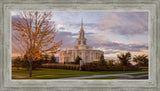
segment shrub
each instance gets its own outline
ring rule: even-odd
[[[73,70],[79,70],[79,65],[73,64],[42,64],[42,68],[46,68],[55,69],[60,69]]]
[[[19,69],[19,68],[21,65],[21,58],[18,56],[14,61],[14,65],[17,69],[18,71]]]
[[[82,70],[85,71],[124,71],[124,66],[109,66],[105,65],[101,66],[103,65],[99,65],[95,64],[97,65],[93,64],[86,64],[82,66]],[[125,71],[133,71],[141,69],[137,66],[126,66],[125,69]]]
[[[25,54],[22,60],[21,65],[22,68],[26,68],[26,70],[29,70],[30,68],[29,62],[27,56]],[[32,70],[35,70],[36,68],[40,68],[42,64],[42,62],[45,60],[41,59],[39,60],[37,60],[32,62]]]

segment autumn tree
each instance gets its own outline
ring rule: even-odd
[[[25,12],[21,12],[17,13],[16,18],[13,22],[12,20],[12,28],[14,32],[14,39],[15,39],[19,42],[18,45],[21,45],[22,50],[20,50],[26,52],[23,54],[26,54],[29,61],[30,67],[30,71],[29,76],[32,77],[32,62],[37,60],[40,59],[40,55],[46,54],[50,54],[57,53],[59,50],[59,48],[62,44],[62,40],[57,42],[54,40],[57,33],[56,26],[55,28],[55,23],[51,20],[53,15],[52,12],[41,12],[35,11],[37,12],[31,11],[27,11]]]
[[[146,55],[138,55],[134,57],[133,56],[133,61],[137,63],[138,66],[148,66],[148,56]]]

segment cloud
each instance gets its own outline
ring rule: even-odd
[[[111,54],[120,53],[122,51],[118,50],[108,49],[109,50],[104,50],[104,54]]]
[[[63,44],[61,48],[69,48],[73,45],[76,44],[76,40],[77,39],[73,38],[73,34],[70,32],[65,32],[59,31],[56,36],[55,39],[55,41],[58,41],[63,40]]]
[[[94,34],[96,33],[88,32],[84,34],[86,35],[84,36],[89,36]],[[72,36],[79,36],[79,32],[77,33],[72,33]]]
[[[99,25],[96,23],[83,23],[83,26],[88,27],[94,27]],[[71,26],[80,27],[81,25],[81,23],[72,23],[68,25]]]
[[[99,24],[97,23],[83,23],[83,27],[85,31],[94,30],[101,30],[101,28],[99,28]],[[69,26],[68,27],[75,29],[80,29],[81,25],[81,23],[71,23],[67,25]]]
[[[103,49],[104,53],[106,54],[110,54],[124,52],[130,51],[135,52],[141,52],[145,50],[147,53],[148,48],[148,44],[143,42],[133,42],[127,43],[127,44],[121,41],[116,40],[112,40],[108,38],[105,38],[100,35],[96,34],[91,35],[93,36],[88,36],[87,40],[87,44],[92,46],[96,48],[100,48]]]
[[[65,28],[64,27],[60,27],[59,30],[65,30]]]
[[[136,52],[144,50],[148,50],[148,46],[144,45],[133,44],[129,44],[119,43],[109,41],[109,42],[96,45],[102,47],[103,47],[107,50],[108,49],[118,50],[123,51],[132,51]]]
[[[55,25],[59,28],[64,27],[64,25],[60,24]]]
[[[117,12],[113,12],[109,14],[108,13],[104,16],[102,17],[101,24],[99,24],[99,27],[104,31],[111,34],[116,34],[126,36],[132,36],[136,35],[147,34],[148,32],[148,13],[146,12],[120,12],[122,13]]]
[[[55,38],[55,40],[56,42],[62,40],[63,40],[63,44],[61,48],[69,48],[74,45],[76,45],[77,39],[79,35],[79,33],[75,33],[62,31],[58,31],[60,32],[57,32],[57,34]],[[93,34],[95,33],[85,33],[85,36],[88,36]]]

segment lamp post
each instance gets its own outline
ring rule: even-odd
[[[81,68],[83,64],[83,60],[80,60],[79,70],[81,71],[83,69]]]
[[[66,57],[66,61],[68,64],[68,50],[66,48],[66,55],[67,53]]]

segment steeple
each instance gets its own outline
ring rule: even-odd
[[[81,29],[83,29],[83,18],[81,18]]]
[[[80,39],[84,38],[84,34],[83,23],[83,18],[81,18],[81,28],[79,32],[79,38],[82,38]]]
[[[79,33],[79,38],[77,40],[77,45],[86,45],[86,39],[84,35],[83,22],[83,18],[81,18],[81,27]]]

